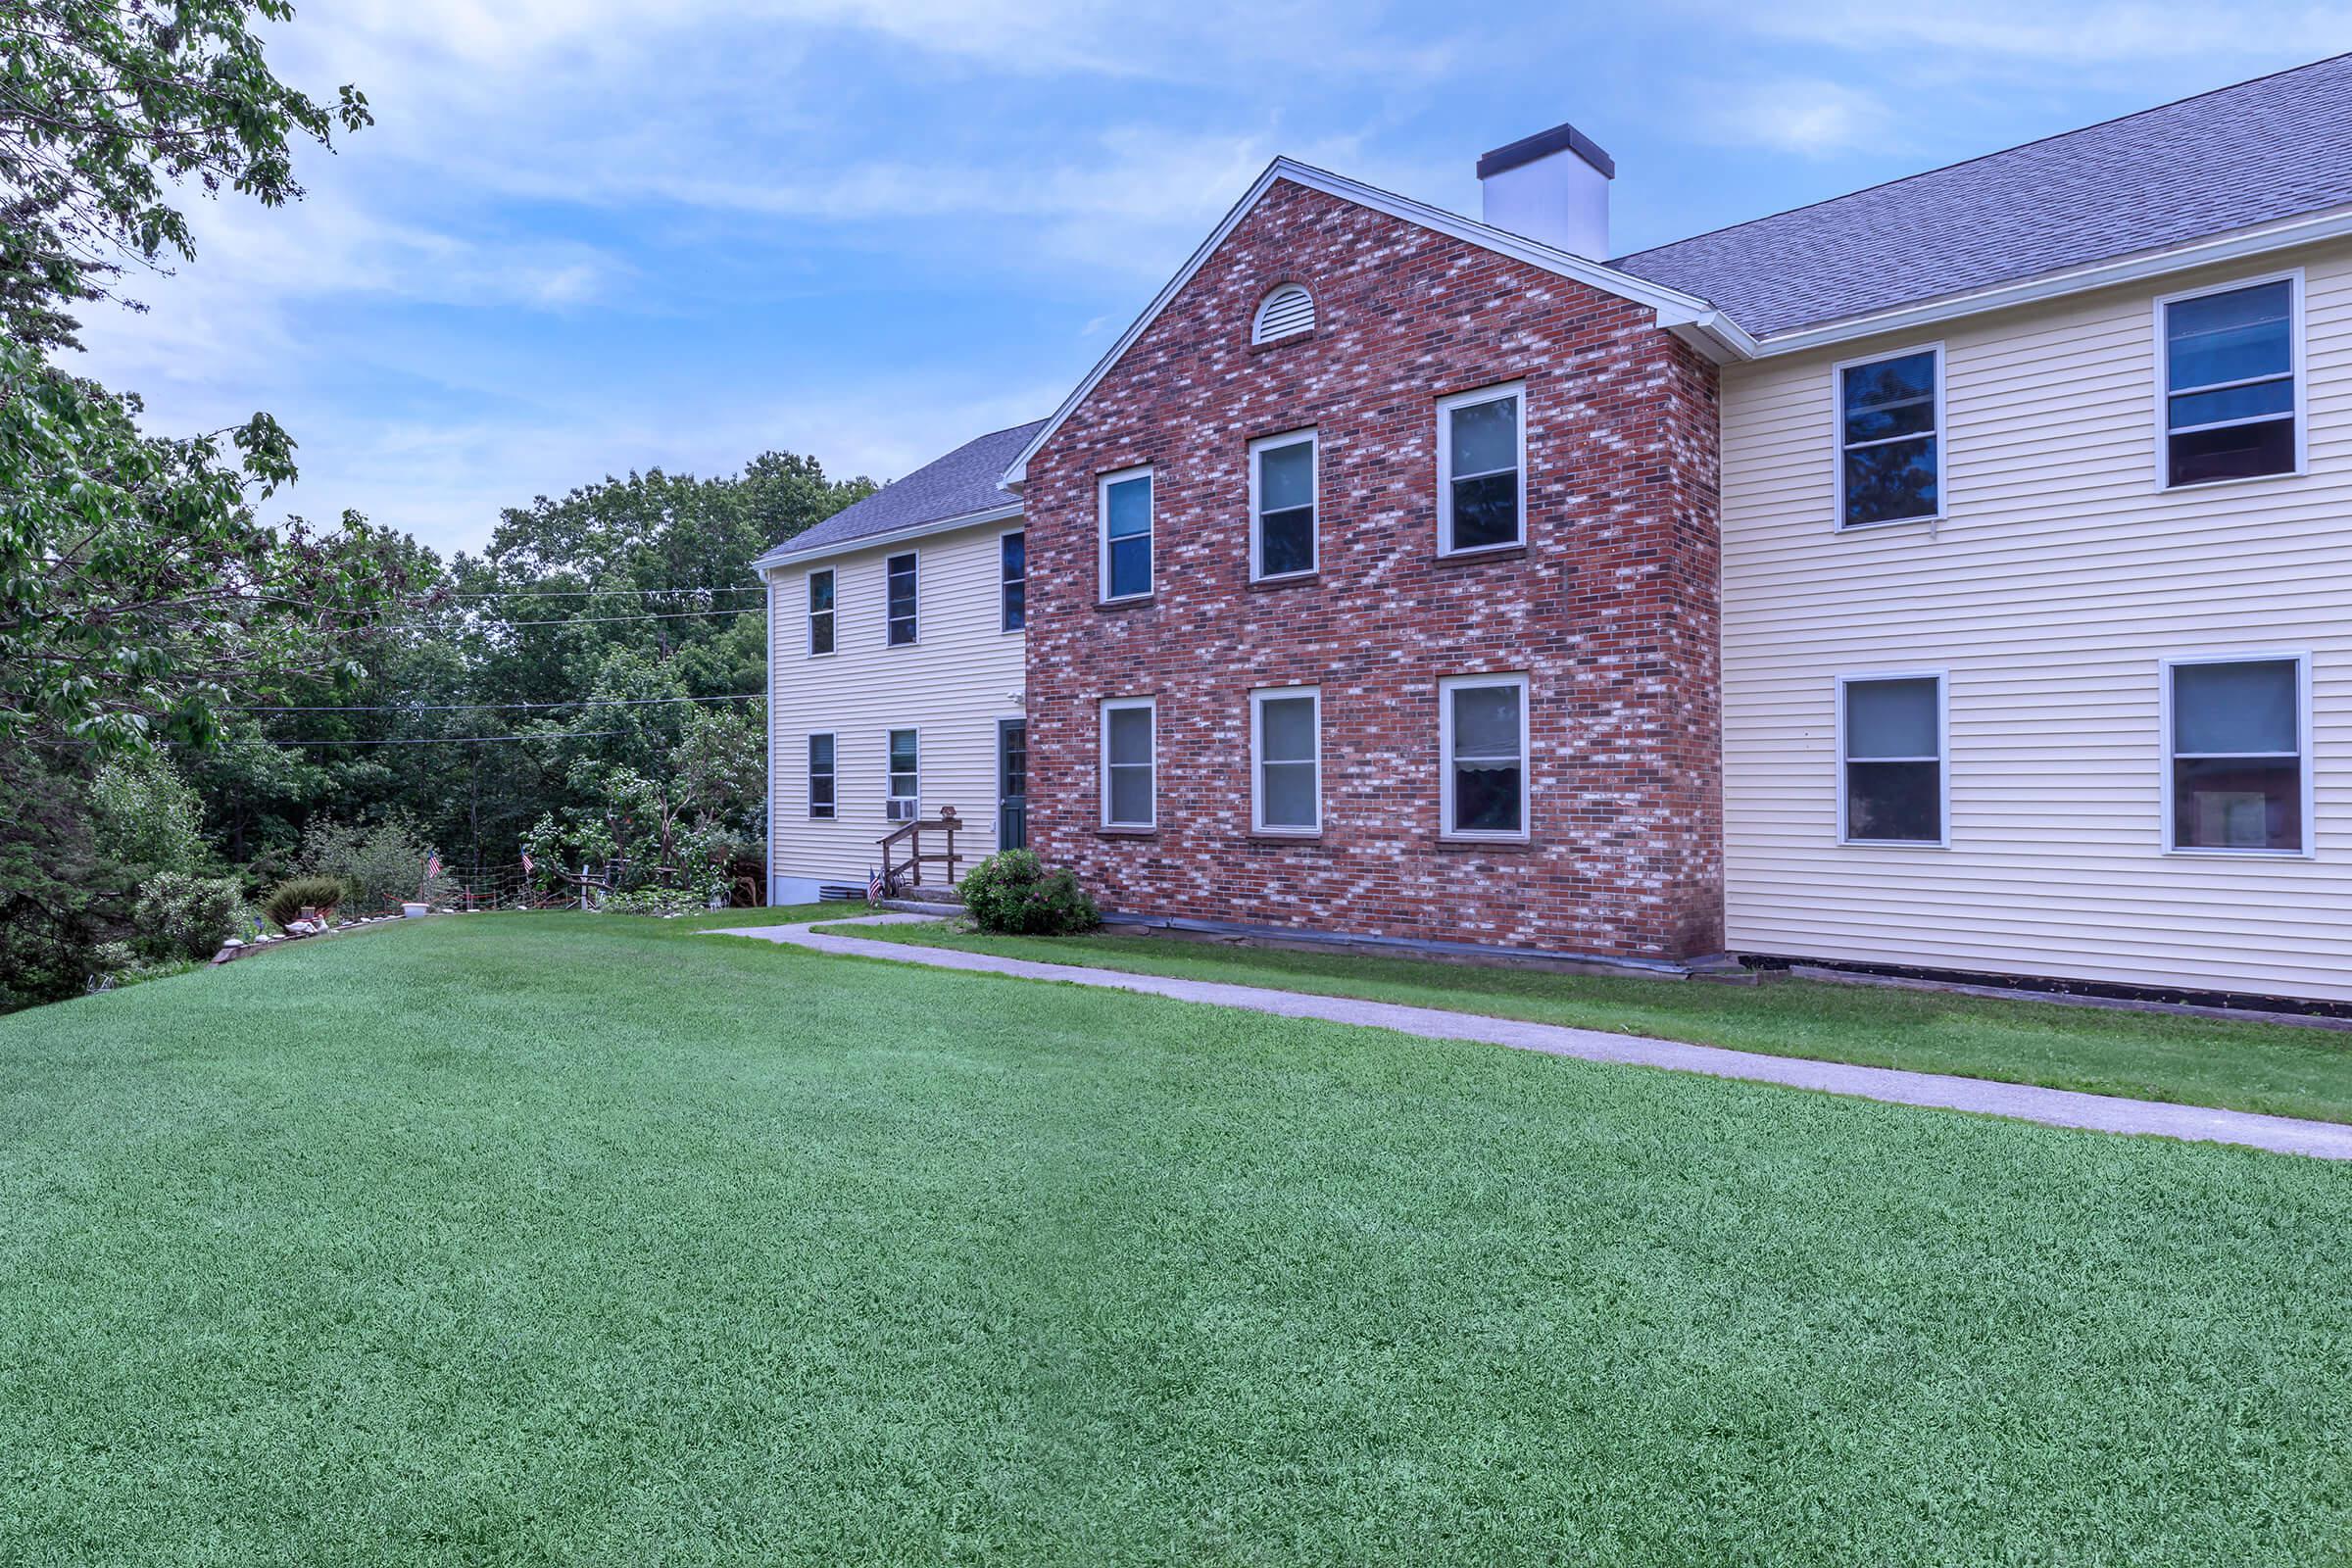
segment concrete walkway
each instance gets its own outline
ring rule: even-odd
[[[887,914],[705,933],[756,938],[828,954],[1127,991],[1269,1014],[1381,1028],[1431,1039],[1470,1041],[1598,1061],[1642,1065],[1825,1092],[1903,1104],[2006,1116],[2054,1126],[2231,1144],[2321,1158],[2352,1160],[2352,1125],[2157,1102],[1953,1076],[1795,1058],[1433,1008],[1047,962],[818,933],[813,925],[923,923],[928,915]]]

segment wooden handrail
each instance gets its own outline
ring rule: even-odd
[[[883,884],[885,897],[894,895],[901,889],[901,872],[906,873],[905,886],[920,887],[923,863],[946,863],[948,884],[952,888],[956,883],[959,857],[956,848],[956,833],[961,824],[953,806],[945,806],[936,819],[912,818],[879,840],[883,858]],[[925,853],[923,845],[926,830],[943,831],[947,842],[944,852]],[[894,862],[893,848],[904,840],[909,847],[904,863]]]

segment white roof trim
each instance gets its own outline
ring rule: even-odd
[[[771,568],[826,559],[967,527],[1022,517],[1023,506],[1016,501],[1001,506],[903,526],[884,532],[860,536],[803,551],[794,551],[791,539],[753,561],[752,567],[764,576]]]
[[[1067,398],[1006,470],[1003,482],[1009,486],[1023,482],[1029,462],[1188,283],[1277,180],[1286,180],[1510,257],[1659,312],[1662,325],[1710,321],[1730,325],[1708,302],[1508,231],[1284,158],[1277,157]]]
[[[2070,295],[2266,254],[2352,234],[2352,207],[2341,208],[2200,239],[2180,246],[2129,256],[1865,316],[1796,329],[1751,341],[1750,357],[1778,356],[1888,332],[1907,330],[1968,315]]]

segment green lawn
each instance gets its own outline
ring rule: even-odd
[[[2352,1168],[2238,1150],[2107,1137],[1067,988],[816,956],[655,921],[562,914],[450,918],[381,929],[0,1020],[0,1563],[911,1563],[2264,1564],[2342,1564],[2352,1517]]]
[[[1252,949],[1158,936],[1104,934],[1054,939],[990,937],[946,923],[843,929],[842,934],[1054,961],[1453,1009],[1783,1054],[1985,1078],[2137,1098],[2352,1123],[2352,1032],[1803,981],[1780,981],[1753,987],[1476,967],[1418,959]]]

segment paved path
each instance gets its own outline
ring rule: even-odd
[[[2055,1126],[2242,1145],[2274,1152],[2352,1161],[2352,1125],[2157,1102],[1936,1074],[1793,1058],[1569,1027],[1393,1004],[1046,962],[819,933],[813,925],[920,923],[930,916],[888,914],[707,933],[758,938],[822,953],[1128,991],[1270,1014],[1382,1028],[1432,1039],[1464,1040],[1598,1061],[1635,1064],[1821,1091],[1896,1103],[2008,1116]]]

